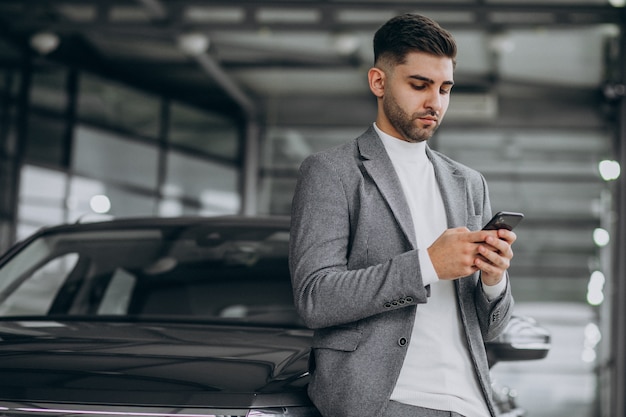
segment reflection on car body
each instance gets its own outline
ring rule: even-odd
[[[83,414],[161,416],[320,416],[306,395],[308,355],[312,332],[304,327],[293,306],[287,259],[289,232],[288,218],[232,217],[209,218],[167,218],[125,219],[96,223],[57,226],[40,231],[7,252],[0,260],[0,408],[4,416],[71,415]],[[495,347],[494,360],[514,360],[516,348],[502,338]],[[536,345],[537,340],[549,343],[549,334],[533,338],[535,358],[545,354],[550,345]]]

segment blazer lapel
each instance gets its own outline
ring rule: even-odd
[[[481,386],[486,396],[489,388],[488,382],[484,377],[488,372],[488,368],[479,354],[482,348],[483,341],[481,336],[479,323],[474,301],[475,290],[479,277],[478,272],[471,275],[454,281],[464,329],[470,353],[473,357],[476,364],[483,372],[477,372],[481,377]],[[427,148],[427,152],[434,166],[444,202],[449,227],[459,227],[467,225],[467,191],[464,178],[454,172],[453,168],[447,164],[446,160]]]
[[[357,139],[358,149],[363,162],[363,166],[377,186],[389,205],[396,218],[401,229],[411,243],[413,247],[417,247],[413,223],[410,211],[398,177],[390,159],[380,138],[371,126],[366,132]],[[448,227],[458,227],[467,225],[467,211],[466,182],[463,176],[457,174],[453,167],[443,158],[426,147],[427,154],[433,165],[445,208]]]
[[[414,227],[409,207],[403,192],[401,184],[396,172],[380,138],[371,126],[366,132],[357,139],[358,150],[363,161],[363,166],[370,176],[387,202],[397,221],[401,229],[411,244],[413,248],[417,247]]]

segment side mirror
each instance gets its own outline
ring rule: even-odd
[[[490,368],[496,363],[502,361],[512,361],[533,360],[542,359],[546,357],[551,347],[551,336],[549,331],[540,325],[533,319],[529,317],[519,316],[513,316],[500,336],[492,341],[485,343],[489,365]]]

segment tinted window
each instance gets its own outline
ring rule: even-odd
[[[48,235],[36,240],[0,269],[0,316],[113,316],[117,318],[148,319],[219,320],[267,323],[299,323],[293,306],[287,259],[288,231],[271,228],[255,228],[194,226],[141,229],[86,231]]]

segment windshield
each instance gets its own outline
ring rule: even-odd
[[[300,324],[293,305],[287,259],[289,231],[271,227],[218,226],[201,224],[190,226],[168,226],[149,228],[92,230],[50,233],[43,235],[24,248],[0,268],[0,318],[30,317],[45,318],[74,317],[108,318],[140,320],[222,320],[250,323]]]

